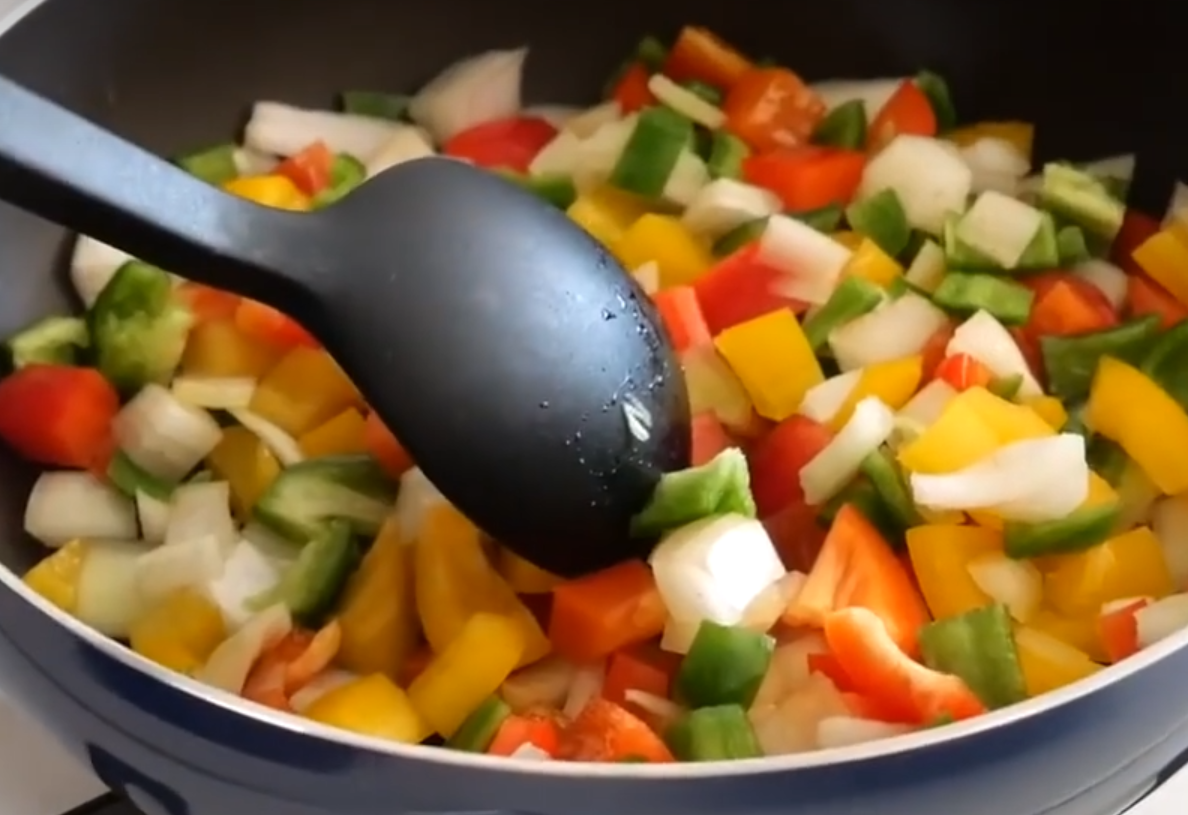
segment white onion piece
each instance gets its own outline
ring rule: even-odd
[[[246,409],[233,409],[228,411],[242,426],[257,436],[282,465],[287,467],[303,461],[305,457],[297,441],[282,429],[266,419]]]
[[[1007,379],[1019,376],[1022,381],[1017,394],[1024,398],[1044,395],[1042,390],[1017,344],[1008,330],[986,311],[980,310],[966,320],[958,327],[946,348],[946,357],[964,353],[982,363],[997,377]]]
[[[1145,648],[1180,631],[1188,626],[1188,594],[1181,593],[1171,595],[1151,603],[1135,611],[1139,647]]]
[[[137,590],[146,605],[158,603],[174,592],[184,588],[205,589],[207,584],[219,577],[224,567],[224,551],[216,539],[209,536],[181,543],[164,545],[146,551],[135,563],[135,577]]]
[[[893,189],[898,195],[910,225],[933,235],[941,235],[947,217],[950,213],[963,211],[972,185],[972,171],[953,145],[917,135],[898,135],[879,153],[868,162],[856,196],[858,200],[865,200],[886,189]]]
[[[696,123],[714,131],[720,128],[726,123],[726,116],[722,109],[706,101],[693,92],[677,84],[662,73],[653,73],[649,79],[647,85],[648,89],[661,103]]]
[[[999,264],[1002,268],[1009,269],[1015,268],[1042,225],[1044,216],[1038,209],[1000,192],[989,190],[980,194],[959,220],[956,227],[957,237],[969,247]]]
[[[148,384],[120,410],[113,422],[113,433],[118,446],[134,462],[146,471],[169,481],[178,481],[192,470],[211,452],[221,439],[222,431],[212,416],[200,408],[183,403],[162,385]]]
[[[967,569],[974,583],[993,600],[1006,606],[1013,618],[1022,623],[1029,621],[1039,609],[1043,595],[1043,578],[1036,566],[1029,561],[1011,559],[1000,553],[990,553],[974,559],[968,564]]]
[[[365,163],[384,144],[401,125],[376,118],[319,110],[308,110],[273,101],[259,101],[254,104],[244,135],[244,146],[262,153],[288,157],[300,152],[319,140],[335,153],[346,153]]]
[[[418,537],[426,515],[433,507],[448,503],[448,499],[433,485],[419,468],[414,468],[405,472],[400,479],[398,492],[393,511],[397,517],[401,539],[407,543],[413,542]]]
[[[1127,298],[1128,284],[1128,278],[1127,273],[1117,266],[1107,261],[1096,259],[1090,259],[1073,268],[1072,273],[1076,276],[1092,285],[1101,292],[1115,309],[1120,309]]]
[[[166,537],[170,514],[170,506],[168,502],[159,500],[141,491],[137,491],[135,498],[136,508],[142,540],[152,544],[162,543]]]
[[[833,439],[801,469],[799,476],[806,503],[813,505],[820,505],[838,493],[857,475],[863,460],[886,441],[894,428],[894,414],[882,401],[874,397],[868,397],[857,403],[851,417]]]
[[[752,704],[752,708],[760,709],[777,705],[797,690],[808,681],[811,675],[808,659],[810,655],[828,653],[829,649],[822,635],[815,631],[798,637],[791,641],[776,646],[766,673]]]
[[[624,700],[636,706],[665,723],[671,723],[684,714],[684,708],[668,699],[634,688],[629,688],[624,691]]]
[[[249,521],[240,532],[240,538],[250,543],[263,555],[275,564],[282,570],[294,561],[299,551],[292,542],[284,538],[266,526],[256,521]]]
[[[781,215],[774,215],[769,218],[759,241],[757,261],[784,272],[786,277],[777,284],[779,294],[817,305],[825,303],[836,287],[840,274],[852,256],[851,250],[827,235],[796,219]]]
[[[210,597],[219,608],[229,628],[235,630],[247,623],[256,611],[252,601],[276,587],[284,573],[284,567],[248,540],[240,540],[232,548],[223,565],[221,573],[211,581],[206,588]]]
[[[679,155],[660,195],[666,201],[679,207],[688,207],[698,194],[711,180],[708,169],[704,162],[692,150],[684,150]]]
[[[1164,227],[1177,223],[1188,223],[1188,186],[1177,180],[1163,220]]]
[[[818,725],[825,718],[849,715],[849,710],[841,695],[829,680],[814,673],[797,689],[777,705],[760,708],[753,705],[748,714],[764,756],[771,756],[810,751],[818,748]]]
[[[233,157],[236,169],[240,176],[251,176],[267,174],[276,168],[279,162],[275,157],[249,148],[240,147],[235,150]]]
[[[562,709],[563,715],[572,719],[579,715],[590,701],[601,694],[605,678],[605,666],[602,662],[594,665],[587,665],[578,667],[573,675]]]
[[[661,650],[670,653],[684,655],[688,653],[700,627],[700,620],[680,620],[669,618],[666,622],[659,644]]]
[[[934,292],[941,282],[947,272],[947,266],[943,249],[935,242],[931,240],[925,240],[906,271],[904,277],[905,281],[927,292]]]
[[[564,705],[577,671],[573,663],[553,654],[540,661],[512,673],[500,687],[499,694],[514,711],[520,713],[542,708],[559,709]]]
[[[850,716],[832,716],[819,720],[817,730],[817,745],[822,749],[846,747],[905,734],[912,731],[907,725],[857,718]]]
[[[842,79],[830,80],[814,83],[811,87],[826,105],[827,109],[832,110],[848,102],[857,100],[863,102],[866,112],[867,121],[872,121],[890,98],[904,82],[904,78],[879,78],[877,79]]]
[[[738,624],[740,628],[766,633],[775,625],[799,593],[806,579],[806,575],[797,571],[792,571],[778,579],[760,592],[744,610]]]
[[[519,48],[510,50],[493,50],[456,62],[425,85],[409,104],[408,115],[428,131],[439,144],[474,126],[513,115],[520,109],[522,75],[528,48]]]
[[[142,544],[129,542],[89,540],[78,580],[74,617],[107,636],[125,639],[132,624],[144,610],[144,604],[136,588],[135,567],[139,559],[147,550]]]
[[[1018,190],[1020,181],[1030,173],[1031,167],[1030,160],[1008,141],[997,137],[984,137],[961,149],[962,157],[970,168],[972,173],[971,191],[978,192],[993,190],[1009,195],[1014,195]]]
[[[752,422],[754,413],[750,398],[737,377],[711,343],[685,351],[681,356],[681,364],[689,397],[691,414],[695,415],[705,412],[712,412],[727,429],[744,434]]]
[[[631,272],[632,276],[645,294],[652,295],[659,291],[660,287],[660,274],[659,265],[654,261],[647,261],[636,269]]]
[[[356,674],[338,669],[331,669],[322,672],[293,693],[289,700],[291,706],[294,712],[301,714],[315,702],[327,693],[352,682],[359,678]]]
[[[725,515],[702,520],[676,530],[664,537],[651,554],[650,559],[659,592],[671,617],[683,623],[699,623],[704,620],[730,625],[737,623],[746,609],[763,590],[787,572],[760,521],[736,515]]]
[[[682,222],[691,232],[714,240],[742,224],[777,213],[781,208],[781,200],[770,191],[728,178],[719,178],[705,185],[692,200],[682,216]]]
[[[237,695],[241,692],[248,673],[261,653],[274,646],[292,630],[293,624],[287,607],[278,603],[260,612],[245,625],[221,643],[211,654],[204,665],[195,672],[195,679],[217,688]]]
[[[125,252],[88,236],[80,235],[75,242],[70,265],[72,286],[86,307],[92,306],[100,293],[121,266],[134,258]]]
[[[812,387],[806,392],[798,411],[802,415],[823,424],[830,422],[842,407],[860,381],[862,375],[860,370],[852,370],[831,377]]]
[[[430,137],[422,128],[408,125],[399,125],[390,135],[371,155],[366,162],[366,174],[369,179],[390,168],[409,161],[432,156],[436,154]]]
[[[543,119],[558,129],[564,128],[569,120],[583,113],[583,108],[577,106],[556,104],[529,105],[521,110],[521,116]]]
[[[249,377],[226,377],[180,376],[175,378],[171,384],[172,393],[179,401],[197,407],[208,409],[219,409],[246,408],[250,402],[256,387],[256,380]]]
[[[568,119],[564,124],[564,128],[580,138],[585,139],[593,135],[606,125],[619,120],[624,116],[618,101],[611,100],[590,108]]]
[[[580,191],[586,191],[602,185],[611,174],[634,130],[637,119],[637,115],[633,114],[622,119],[618,119],[608,122],[583,139],[573,174],[574,186]]]
[[[552,760],[552,756],[546,751],[531,742],[526,742],[518,746],[508,757],[533,761],[548,761]]]
[[[937,331],[947,323],[947,316],[926,299],[909,292],[842,326],[830,334],[828,343],[841,370],[849,371],[918,354]]]
[[[139,532],[135,507],[127,497],[84,471],[54,471],[41,474],[33,486],[26,504],[24,519],[24,531],[48,547],[57,548],[77,538],[135,540]]]
[[[1152,509],[1151,526],[1162,547],[1165,561],[1172,577],[1174,585],[1181,589],[1188,588],[1188,498],[1181,496],[1172,496],[1157,502]]]
[[[922,430],[932,425],[941,415],[958,393],[954,388],[942,379],[935,379],[916,393],[899,411],[896,418],[914,423]]]
[[[582,154],[582,139],[569,130],[560,130],[557,134],[533,159],[528,169],[531,176],[553,175],[572,176],[577,168]]]
[[[1087,498],[1089,469],[1085,459],[1084,438],[1078,434],[1066,433],[1050,437],[1026,440],[1002,446],[989,456],[957,472],[941,475],[910,474],[914,502],[932,510],[992,510],[1008,521],[1039,522],[1063,518],[1076,509]]]
[[[169,518],[164,541],[167,546],[210,537],[214,539],[224,554],[228,554],[238,539],[235,523],[230,513],[230,489],[227,481],[212,481],[185,484],[176,489],[171,497]]]
[[[1111,179],[1129,182],[1133,178],[1136,165],[1136,156],[1132,154],[1121,154],[1107,157],[1083,164],[1080,169],[1085,172],[1099,179]]]

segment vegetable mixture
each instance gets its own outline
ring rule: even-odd
[[[937,75],[808,85],[790,69],[745,57],[702,28],[685,27],[671,46],[646,38],[593,109],[520,108],[525,49],[487,52],[452,67],[410,98],[368,91],[345,92],[341,112],[304,110],[269,101],[256,103],[243,140],[179,159],[195,176],[263,205],[304,212],[333,204],[370,176],[401,162],[438,153],[491,169],[560,208],[609,248],[654,300],[681,359],[692,404],[693,468],[666,475],[632,526],[651,556],[564,581],[492,542],[433,487],[316,341],[288,317],[253,301],[185,281],[84,236],[77,243],[71,272],[86,315],[49,317],[6,342],[13,372],[0,382],[0,438],[44,467],[29,497],[24,529],[51,551],[24,579],[47,601],[150,660],[261,705],[372,737],[538,760],[637,762],[733,760],[854,744],[970,718],[1082,680],[1188,625],[1188,210],[1174,204],[1162,223],[1125,207],[1133,157],[1032,167],[1029,124],[991,121],[960,127],[945,82]]]

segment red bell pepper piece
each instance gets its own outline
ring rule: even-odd
[[[665,668],[633,651],[618,651],[609,658],[602,690],[603,698],[622,706],[634,714],[646,720],[649,713],[627,701],[625,694],[629,689],[668,699],[672,676]]]
[[[1111,247],[1111,261],[1132,274],[1143,272],[1133,258],[1134,250],[1161,229],[1161,223],[1156,219],[1140,211],[1129,209],[1126,214],[1121,227]]]
[[[321,344],[293,319],[268,305],[243,297],[236,310],[235,315],[235,326],[245,335],[258,341],[285,348],[296,346],[319,348]]]
[[[652,298],[675,350],[679,353],[689,348],[712,342],[712,337],[703,315],[696,291],[691,285],[670,287],[656,292]]]
[[[966,354],[957,354],[945,358],[937,368],[935,374],[935,378],[943,380],[956,390],[961,391],[974,387],[986,387],[991,383],[994,377],[990,369],[974,358]]]
[[[731,446],[731,439],[723,426],[715,414],[707,412],[694,416],[691,421],[692,441],[691,462],[692,466],[698,466],[708,462],[724,450]]]
[[[1137,612],[1149,605],[1149,600],[1141,598],[1101,614],[1098,619],[1098,628],[1101,642],[1104,650],[1111,663],[1116,663],[1140,651],[1137,624]]]
[[[854,607],[832,612],[824,620],[824,632],[831,651],[859,693],[877,702],[899,720],[926,723],[942,718],[967,719],[985,712],[985,706],[963,681],[955,676],[934,671],[914,661],[898,647],[887,627],[877,614],[866,608]]]
[[[1144,274],[1132,272],[1127,277],[1127,313],[1132,317],[1139,317],[1154,314],[1159,316],[1162,328],[1167,330],[1188,317],[1188,309],[1163,288]]]
[[[693,80],[706,83],[722,90],[729,90],[753,67],[750,61],[707,29],[694,26],[684,26],[670,50],[661,72],[678,83]]]
[[[666,763],[674,761],[672,754],[659,736],[643,721],[620,706],[600,697],[593,698],[567,728],[563,731],[558,756],[565,760],[595,762],[617,762],[630,759],[640,759],[649,763]]]
[[[119,397],[113,386],[95,369],[68,366],[36,364],[22,368],[0,382],[0,438],[26,459],[45,465],[78,469],[98,468],[99,459],[111,453],[111,424],[119,408]]]
[[[817,522],[818,509],[799,500],[785,506],[777,512],[762,519],[763,526],[786,569],[808,573],[819,555],[828,531]]]
[[[486,751],[488,755],[510,756],[523,746],[529,743],[550,756],[556,757],[560,746],[561,729],[555,717],[542,714],[513,714],[503,721]]]
[[[840,149],[810,146],[755,154],[744,159],[742,171],[745,181],[769,190],[778,196],[787,211],[803,212],[834,204],[846,205],[852,199],[861,181],[867,157],[863,152]]]
[[[854,717],[894,723],[915,724],[915,716],[905,717],[904,713],[895,706],[889,706],[882,700],[859,691],[858,686],[849,676],[836,656],[830,652],[808,654],[807,661],[810,672],[819,674],[829,679],[842,694],[844,702]]]
[[[949,321],[939,328],[926,342],[921,352],[922,358],[922,382],[929,382],[935,378],[937,369],[947,356],[947,347],[952,338],[956,327]]]
[[[331,183],[334,154],[324,142],[318,141],[280,163],[274,172],[287,178],[306,195],[313,196],[327,188]]]
[[[784,68],[754,68],[744,73],[730,86],[722,107],[727,119],[726,128],[759,152],[798,147],[806,144],[827,110],[824,102],[793,72]]]
[[[647,68],[643,63],[638,62],[629,66],[616,83],[611,93],[611,98],[618,103],[623,114],[631,113],[655,104],[657,100],[648,87],[650,74]]]
[[[935,112],[930,101],[913,80],[906,80],[899,87],[874,118],[868,131],[867,150],[876,151],[901,134],[933,137],[937,134],[938,126]]]
[[[800,470],[832,441],[833,433],[825,426],[802,415],[793,415],[778,424],[752,447],[748,459],[752,493],[756,502],[759,517],[764,518],[773,515],[789,505],[803,502],[804,496],[800,483]]]
[[[733,326],[782,308],[787,308],[798,314],[806,310],[808,304],[779,293],[779,284],[787,278],[786,274],[758,260],[759,248],[757,243],[752,243],[729,255],[699,277],[693,284],[704,320],[711,335],[716,335]]]
[[[533,159],[557,134],[557,128],[546,120],[535,117],[516,116],[476,125],[454,136],[443,145],[442,151],[445,155],[469,160],[480,167],[491,168],[506,168],[518,172],[526,172]]]

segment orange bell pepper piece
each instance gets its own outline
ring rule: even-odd
[[[247,677],[242,692],[243,698],[280,710],[291,710],[289,700],[293,693],[302,688],[330,665],[339,650],[342,633],[337,621],[332,621],[315,633],[304,630],[294,630],[273,647],[261,655]]]
[[[676,82],[695,80],[703,82],[723,90],[731,89],[753,66],[750,61],[707,29],[695,26],[684,26],[671,49],[661,71]]]
[[[555,757],[559,751],[561,739],[561,727],[553,716],[541,714],[531,714],[525,715],[513,714],[503,721],[486,751],[488,755],[510,756],[525,744],[530,744],[550,756]]]
[[[286,177],[307,196],[313,196],[327,188],[331,183],[334,154],[324,142],[317,141],[291,156],[278,165],[273,173]]]
[[[747,157],[743,162],[742,172],[746,181],[774,192],[781,200],[786,210],[793,212],[803,212],[834,204],[845,205],[852,199],[860,183],[866,162],[866,155],[862,152],[840,149],[811,146],[776,150]]]
[[[1098,630],[1102,646],[1110,662],[1116,663],[1140,651],[1136,613],[1150,603],[1146,598],[1141,598],[1104,612],[1098,617]]]
[[[1162,328],[1166,330],[1188,318],[1188,308],[1177,300],[1165,289],[1143,274],[1132,272],[1127,277],[1127,312],[1132,317],[1140,317],[1154,314],[1159,316]]]
[[[591,662],[602,658],[619,649],[661,635],[666,621],[666,611],[650,569],[641,560],[630,560],[589,575],[562,583],[553,590],[553,606],[548,629],[549,638],[557,652],[576,662]]]
[[[612,89],[611,98],[618,103],[623,114],[635,112],[645,107],[655,104],[656,100],[648,86],[650,75],[645,65],[637,62],[628,67]]]
[[[386,426],[378,415],[373,412],[368,412],[364,428],[364,443],[368,451],[391,477],[396,478],[413,467],[414,463],[411,457],[395,436]]]
[[[712,338],[699,304],[696,291],[692,286],[684,285],[664,289],[654,294],[652,298],[675,350],[679,353],[689,348],[711,342]]]
[[[563,730],[558,756],[564,760],[595,762],[617,762],[626,759],[642,759],[650,763],[665,763],[674,761],[672,754],[658,735],[644,722],[620,706],[601,698],[591,700],[569,726]]]
[[[1111,308],[1103,309],[1080,288],[1075,286],[1068,278],[1057,282],[1041,295],[1037,295],[1027,326],[1029,332],[1035,337],[1050,336],[1067,336],[1096,331],[1116,325],[1117,319]]]
[[[957,390],[961,391],[974,387],[985,387],[991,384],[993,377],[992,372],[984,365],[969,355],[963,354],[957,354],[944,359],[936,369],[935,378],[943,380]]]

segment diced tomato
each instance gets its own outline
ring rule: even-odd
[[[308,196],[312,196],[326,189],[331,184],[334,154],[324,142],[318,140],[300,152],[286,159],[277,166],[274,173],[286,177],[297,187]]]
[[[731,446],[731,440],[722,424],[714,413],[702,413],[691,418],[692,438],[692,445],[691,462],[692,466],[698,466],[708,462],[724,450]]]
[[[922,356],[922,375],[921,382],[931,382],[936,376],[936,371],[947,355],[947,347],[952,338],[956,327],[950,322],[945,324],[928,339],[921,352]]]
[[[753,67],[750,61],[707,29],[694,26],[684,26],[672,47],[662,69],[665,75],[677,82],[694,80],[706,83],[722,90],[728,90]]]
[[[1103,330],[1118,325],[1117,315],[1098,289],[1071,276],[1067,276],[1038,291],[1031,312],[1026,328],[1027,332],[1037,339],[1044,336],[1068,336]]]
[[[467,159],[480,167],[491,168],[506,168],[519,172],[526,172],[533,159],[557,134],[557,128],[549,122],[537,117],[516,116],[477,125],[454,136],[444,144],[442,151],[445,155]]]
[[[597,762],[616,762],[628,759],[641,760],[650,763],[666,763],[674,761],[672,754],[658,735],[644,722],[620,706],[599,697],[592,699],[570,725],[563,730],[559,754],[563,760]]]
[[[931,137],[936,136],[938,127],[935,112],[930,101],[913,80],[905,80],[883,106],[872,122],[868,131],[867,150],[876,151],[901,134]]]
[[[219,289],[190,281],[185,281],[175,289],[176,296],[183,302],[193,315],[195,324],[230,319],[234,317],[241,299],[238,295]]]
[[[510,756],[525,744],[530,744],[550,756],[556,756],[560,747],[561,729],[555,717],[542,714],[513,714],[503,721],[486,751],[488,755]]]
[[[746,181],[774,192],[781,200],[786,210],[797,212],[807,211],[834,204],[844,205],[850,202],[860,183],[866,162],[866,155],[858,151],[811,146],[776,150],[747,157],[743,162],[743,176]]]
[[[782,68],[754,68],[744,73],[730,87],[723,104],[723,110],[727,118],[727,128],[759,152],[799,147],[806,144],[827,110],[825,104],[793,71]]]
[[[748,457],[751,486],[760,518],[765,518],[792,504],[802,502],[804,498],[800,483],[800,470],[832,440],[834,434],[822,424],[801,415],[793,415],[778,424],[763,438],[753,446]]]
[[[794,501],[773,514],[762,519],[763,525],[786,569],[808,573],[817,559],[828,531],[817,522],[818,509],[800,501]]]
[[[691,285],[668,287],[655,293],[652,298],[674,348],[679,354],[688,348],[712,342],[712,338],[701,309],[696,291]]]
[[[1140,651],[1136,613],[1150,604],[1146,598],[1139,598],[1120,607],[1101,614],[1098,619],[1098,628],[1103,648],[1111,663],[1116,663]]]
[[[630,560],[591,574],[562,583],[553,590],[553,608],[548,627],[549,639],[560,654],[576,662],[591,662],[601,659],[622,648],[657,636],[663,631],[667,614],[650,569],[641,560]]]
[[[236,309],[234,322],[241,333],[255,340],[279,347],[304,346],[314,348],[320,347],[318,341],[294,320],[276,309],[254,300],[243,298]]]
[[[635,112],[656,103],[656,99],[649,88],[650,73],[644,64],[637,62],[628,67],[616,83],[611,93],[611,98],[619,104],[621,111],[625,114]]]
[[[1140,317],[1152,314],[1158,315],[1163,329],[1168,329],[1188,318],[1188,309],[1161,286],[1145,275],[1135,272],[1127,276],[1127,313],[1133,317]]]
[[[113,386],[95,369],[38,364],[26,366],[0,381],[0,438],[25,458],[41,464],[76,469],[87,469],[112,452],[110,437],[112,421],[119,409],[119,397]]]
[[[602,690],[602,697],[622,706],[634,714],[646,720],[649,716],[648,712],[627,701],[625,693],[629,690],[638,691],[662,698],[668,698],[670,690],[671,676],[663,667],[630,651],[618,651],[609,658]]]
[[[958,391],[962,391],[975,387],[987,387],[994,379],[993,373],[983,364],[967,354],[957,354],[945,358],[937,368],[934,377],[944,381]]]
[[[859,693],[877,702],[899,720],[927,723],[942,717],[960,721],[986,712],[985,706],[961,679],[955,676],[934,671],[914,661],[898,647],[888,628],[876,613],[866,608],[852,607],[829,613],[824,620],[824,632],[831,651]]]
[[[364,429],[364,443],[368,451],[391,477],[397,478],[414,466],[413,460],[394,434],[390,431],[379,416],[373,412],[369,412],[366,418]]]
[[[1161,229],[1161,223],[1156,219],[1138,210],[1130,209],[1126,213],[1121,227],[1111,248],[1111,258],[1114,263],[1132,274],[1141,273],[1141,269],[1133,259],[1134,250]]]
[[[819,555],[799,593],[783,617],[784,622],[791,625],[819,626],[832,611],[854,607],[867,608],[880,618],[892,640],[909,655],[918,653],[918,630],[930,620],[926,605],[901,562],[884,538],[854,506],[847,504],[837,513]],[[840,660],[843,656],[835,650]]]
[[[787,279],[788,275],[758,261],[759,246],[753,243],[729,255],[699,277],[693,284],[704,320],[711,334],[715,336],[728,328],[782,308],[788,308],[797,315],[807,309],[807,304],[779,293],[779,283]]]

